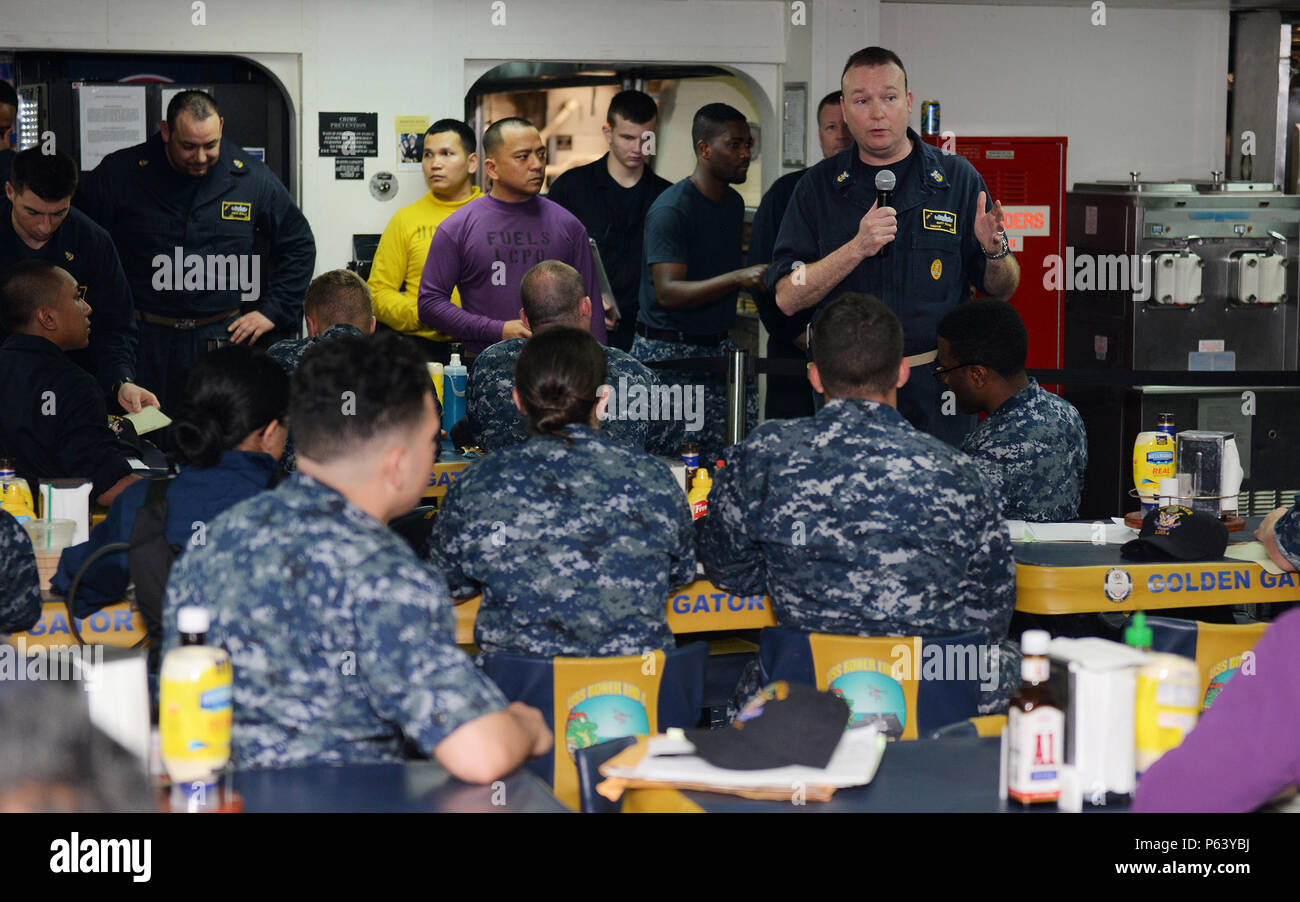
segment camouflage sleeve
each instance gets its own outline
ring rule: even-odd
[[[430,754],[443,740],[461,726],[484,715],[504,709],[507,703],[499,689],[476,668],[470,658],[455,645],[454,633],[446,628],[451,621],[446,587],[437,575],[413,561],[383,568],[390,576],[378,580],[356,570],[350,571],[348,591],[354,603],[353,612],[359,645],[357,651],[358,671],[376,715],[399,726],[406,736],[418,742],[422,750]]]
[[[961,447],[962,452],[978,462],[979,477],[985,485],[996,497],[1000,516],[1005,509],[1004,498],[1004,486],[1006,474],[1003,463],[986,445],[969,442],[970,435]]]
[[[971,522],[978,524],[975,539],[976,543],[962,583],[967,595],[966,607],[972,628],[982,631],[990,638],[999,640],[1007,636],[1016,601],[1015,562],[1009,534],[1001,517],[1002,504],[1000,495],[985,487],[986,491],[978,496],[970,512]]]
[[[1274,537],[1279,550],[1286,559],[1294,566],[1300,569],[1300,506],[1294,506],[1276,522],[1274,529]]]
[[[30,539],[16,519],[6,512],[0,511],[0,569],[0,632],[14,632],[28,630],[39,619],[42,607],[37,566]]]
[[[764,594],[767,590],[762,577],[760,544],[749,528],[757,521],[761,503],[761,490],[751,469],[752,448],[742,445],[734,449],[726,466],[718,473],[709,494],[709,511],[698,537],[697,554],[704,567],[706,577],[718,587],[738,595]]]
[[[474,484],[472,479],[467,483],[463,475],[450,488],[434,519],[434,526],[423,549],[422,558],[445,579],[453,599],[469,599],[481,591],[481,584],[469,577],[460,564],[465,552],[464,543],[467,535],[465,513],[466,486]]]

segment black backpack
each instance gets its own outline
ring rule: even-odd
[[[149,648],[149,668],[151,673],[157,673],[163,636],[163,602],[170,571],[183,547],[167,542],[165,534],[167,511],[167,493],[171,479],[155,479],[150,482],[144,501],[137,514],[128,543],[113,543],[101,547],[85,561],[71,582],[66,598],[69,626],[78,643],[84,644],[74,615],[76,591],[83,575],[92,563],[105,555],[123,551],[127,552],[130,577],[135,586],[136,605],[144,621]],[[135,647],[145,642],[143,637]]]

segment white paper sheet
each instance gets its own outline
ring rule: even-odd
[[[81,168],[83,172],[96,168],[105,155],[141,143],[147,138],[146,107],[146,88],[142,85],[82,85],[78,90],[79,104]]]

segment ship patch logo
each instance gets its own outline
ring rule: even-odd
[[[1121,603],[1129,598],[1133,590],[1133,583],[1131,575],[1124,568],[1111,568],[1105,574],[1103,591],[1106,598],[1115,603]]]
[[[1154,533],[1158,535],[1168,535],[1180,525],[1183,516],[1191,514],[1191,510],[1182,506],[1168,506],[1159,509],[1154,523]]]
[[[942,262],[938,258],[932,261],[930,268],[930,274],[933,280],[938,281],[942,275]]]
[[[251,204],[246,202],[240,202],[222,201],[221,218],[225,220],[242,221],[247,222],[251,220]]]
[[[947,211],[923,209],[923,219],[922,224],[924,229],[943,232],[956,236],[957,221],[954,213]]]

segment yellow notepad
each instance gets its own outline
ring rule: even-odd
[[[143,435],[170,425],[172,420],[157,408],[145,405],[139,413],[132,413],[125,416],[133,425],[138,435]]]

